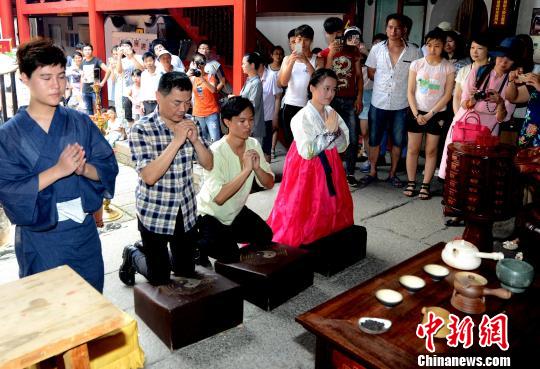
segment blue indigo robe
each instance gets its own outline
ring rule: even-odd
[[[16,225],[15,248],[20,278],[66,264],[71,267],[99,291],[103,290],[104,271],[100,240],[92,213],[101,207],[103,198],[112,198],[114,193],[115,179],[118,173],[118,165],[111,148],[94,123],[85,115],[74,110],[58,106],[47,134],[29,115],[25,109],[21,109],[14,117],[0,127],[0,203],[11,222]],[[74,173],[57,181],[38,192],[39,173],[55,165],[65,147],[77,142],[84,148],[87,162],[96,168],[100,181],[94,181]],[[81,197],[83,211],[88,214],[82,224],[69,219],[59,222],[56,204]]]

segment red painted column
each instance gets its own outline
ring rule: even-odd
[[[251,0],[235,0],[233,14],[233,32],[234,36],[233,45],[233,90],[235,94],[239,94],[243,84],[244,78],[241,67],[242,58],[246,53],[254,50],[255,44],[256,14],[256,2]]]
[[[25,0],[16,0],[17,18],[18,29],[19,43],[21,44],[26,42],[30,40],[30,30],[29,19],[28,15],[24,15],[22,10],[25,3]]]
[[[93,54],[99,58],[106,64],[106,51],[105,47],[104,24],[104,18],[102,13],[96,11],[96,0],[88,0],[89,31],[90,37],[90,43],[92,44],[94,52]],[[102,106],[107,108],[108,104],[107,88],[104,86],[102,89]]]
[[[13,47],[16,41],[15,37],[15,33],[13,21],[13,17],[11,4],[11,0],[0,0],[0,15],[2,30],[2,38],[11,38]]]

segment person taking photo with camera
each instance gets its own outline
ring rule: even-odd
[[[516,106],[506,99],[506,92],[509,82],[509,73],[520,63],[520,42],[514,37],[510,37],[503,40],[490,54],[496,59],[484,68],[471,70],[462,89],[460,108],[455,115],[445,142],[439,173],[440,179],[445,179],[447,163],[447,149],[452,140],[453,127],[471,110],[479,114],[481,124],[489,128],[493,136],[497,136],[499,132],[499,124],[509,120]]]
[[[193,109],[192,113],[194,118],[200,125],[203,138],[211,143],[221,139],[221,132],[219,118],[219,106],[215,97],[217,90],[217,81],[215,76],[207,73],[205,70],[206,62],[206,57],[202,54],[197,52],[193,56],[191,66],[187,73],[193,85]]]

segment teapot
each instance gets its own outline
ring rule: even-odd
[[[472,270],[478,268],[481,263],[481,258],[487,258],[495,260],[499,260],[504,259],[504,254],[501,252],[495,252],[489,253],[479,252],[478,248],[473,244],[464,240],[455,240],[447,243],[444,248],[441,255],[444,262],[448,265],[454,268],[464,270]]]

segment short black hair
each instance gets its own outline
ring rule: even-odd
[[[270,55],[271,55],[277,50],[281,50],[282,53],[284,53],[284,49],[280,45],[276,45],[271,48]]]
[[[165,39],[159,38],[155,38],[149,45],[149,50],[150,52],[154,52],[154,49],[156,45],[163,45],[166,50],[167,48],[167,42]]]
[[[83,47],[84,48],[85,47],[89,47],[93,50],[94,49],[92,44],[88,43],[85,43]]]
[[[114,112],[115,114],[116,112],[116,108],[113,106],[109,106],[107,109],[107,111],[110,110]]]
[[[132,72],[132,76],[136,76],[140,77],[142,75],[142,71],[140,69],[136,69],[136,67]]]
[[[336,74],[333,70],[325,68],[321,68],[316,70],[315,71],[311,76],[308,87],[308,98],[311,99],[312,95],[310,90],[310,86],[314,86],[315,87],[327,77],[335,79],[337,82],[338,78]]]
[[[195,52],[192,57],[192,61],[195,62],[196,58],[199,59],[201,59],[202,58],[206,64],[206,56],[198,52]]]
[[[84,43],[80,42],[79,42],[75,45],[75,49],[78,50],[82,50],[85,45]]]
[[[253,105],[249,99],[239,96],[235,96],[230,98],[222,105],[221,110],[221,117],[223,121],[226,119],[231,121],[233,117],[238,115],[247,108],[250,108],[254,114],[254,109]]]
[[[192,91],[192,84],[189,78],[185,73],[181,72],[174,71],[172,72],[168,72],[162,75],[159,82],[158,89],[161,95],[165,96],[169,95],[172,89],[175,88],[179,89],[181,91]]]
[[[403,14],[395,13],[391,13],[393,14],[389,14],[386,18],[386,23],[384,24],[388,25],[389,21],[392,20],[397,20],[403,28],[404,27],[408,28],[410,22],[410,26],[412,27],[412,20],[404,15]]]
[[[342,19],[337,17],[328,17],[324,22],[323,26],[326,33],[330,34],[343,30],[344,26],[344,23]]]
[[[127,39],[123,39],[119,42],[119,46],[120,45],[126,44],[133,48],[133,45],[131,41]]]
[[[291,37],[295,37],[295,34],[296,28],[291,29],[288,33],[287,38],[290,39]]]
[[[306,24],[299,26],[295,29],[295,36],[298,36],[303,37],[308,39],[313,40],[314,36],[314,31],[312,27]]]
[[[83,57],[83,56],[79,51],[75,51],[74,53],[73,51],[72,57],[75,58],[73,57],[78,56]]]
[[[255,70],[257,70],[262,62],[262,59],[260,55],[256,52],[252,52],[244,55],[247,59],[247,62],[250,64],[254,64],[255,66]]]
[[[444,49],[444,45],[446,41],[446,33],[439,28],[437,26],[436,28],[430,31],[425,35],[424,39],[424,43],[427,44],[429,40],[438,40],[442,42]]]
[[[143,54],[142,58],[143,62],[146,58],[150,57],[154,59],[155,61],[156,59],[156,55],[152,52],[148,51]]]
[[[117,51],[118,47],[118,45],[115,45],[111,47],[111,52],[113,52]]]
[[[208,40],[203,40],[201,41],[200,41],[197,47],[197,48],[201,46],[200,45],[204,44],[208,46],[210,48],[214,45]]]
[[[41,67],[58,65],[65,69],[66,63],[66,57],[63,51],[59,47],[55,46],[53,40],[46,38],[37,38],[21,45],[17,51],[17,62],[21,73],[23,73],[30,78],[32,74],[37,68]]]

